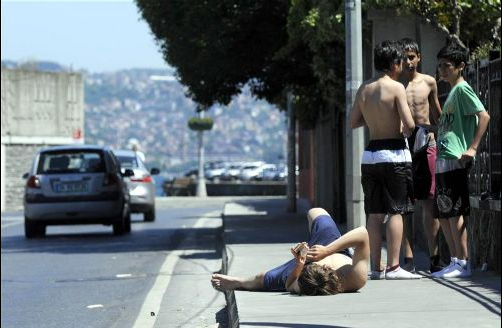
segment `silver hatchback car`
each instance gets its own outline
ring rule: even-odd
[[[155,221],[155,184],[152,178],[152,176],[160,173],[159,169],[155,168],[148,170],[145,164],[137,153],[131,150],[113,150],[120,164],[123,173],[128,169],[132,169],[135,175],[124,178],[128,187],[130,196],[131,210],[132,213],[143,213],[144,221]]]
[[[131,231],[130,204],[130,198],[126,183],[123,178],[135,174],[131,169],[121,173],[118,161],[109,147],[82,145],[70,145],[45,148],[38,152],[35,156],[31,170],[23,176],[27,180],[25,188],[24,202],[25,228],[25,237],[32,238],[46,235],[46,225],[84,224],[98,224],[113,225],[113,231],[116,236],[127,233]]]

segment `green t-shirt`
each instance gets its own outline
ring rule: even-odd
[[[440,118],[437,144],[438,158],[451,159],[460,158],[463,153],[467,150],[473,139],[478,125],[478,119],[475,114],[485,110],[483,105],[471,87],[466,81],[462,81],[455,86],[450,92],[444,104]]]

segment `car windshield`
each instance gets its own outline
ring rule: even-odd
[[[120,163],[122,169],[127,169],[138,168],[139,166],[136,157],[130,156],[117,156],[117,158]]]
[[[105,164],[101,152],[97,151],[83,151],[79,150],[73,151],[69,150],[69,151],[60,152],[62,151],[41,153],[36,174],[60,174],[83,173],[92,173],[105,172]]]

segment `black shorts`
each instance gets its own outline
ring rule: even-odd
[[[361,166],[362,172],[362,184],[364,195],[364,206],[366,214],[378,214],[382,213],[397,214],[404,214],[413,212],[414,209],[412,201],[413,190],[412,171],[412,163],[380,163],[370,165],[364,164]]]
[[[434,201],[434,213],[436,218],[444,219],[461,216],[469,216],[470,212],[470,208],[468,184],[468,169],[463,168],[453,170],[441,173],[436,173],[436,187]]]
[[[363,188],[364,196],[365,210],[366,214],[404,214],[413,212],[413,187],[411,155],[404,140],[396,139],[389,139],[387,140],[374,140],[370,142],[363,155],[361,170],[362,174],[361,183]]]

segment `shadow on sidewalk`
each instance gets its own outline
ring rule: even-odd
[[[298,242],[308,240],[309,236],[306,215],[308,208],[302,204],[298,207],[297,213],[286,213],[287,201],[280,199],[276,200],[245,200],[232,202],[233,209],[226,210],[223,222],[225,231],[225,238],[226,244],[265,244],[288,243],[295,244]]]
[[[489,311],[496,315],[501,316],[501,309],[500,298],[494,297],[501,294],[501,281],[500,276],[492,272],[474,272],[472,277],[469,279],[456,279],[452,280],[438,279],[431,279],[435,282],[453,290],[478,303]]]

